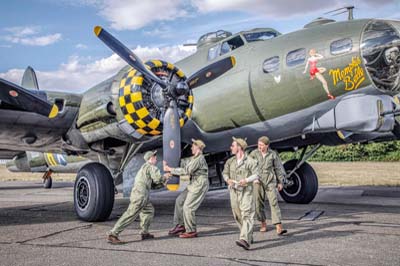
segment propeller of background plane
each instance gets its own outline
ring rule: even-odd
[[[42,98],[30,91],[24,88],[0,78],[0,100],[5,102],[8,104],[24,109],[24,110],[32,112],[52,118],[56,117],[59,111],[57,105],[53,104]]]
[[[190,90],[202,85],[220,76],[230,69],[235,65],[235,60],[233,56],[224,58],[201,69],[193,74],[184,81],[176,83],[166,81],[159,78],[148,69],[139,58],[133,52],[100,26],[94,28],[95,35],[101,40],[112,50],[117,54],[132,67],[143,74],[148,79],[158,84],[162,87],[166,101],[167,110],[163,119],[163,158],[169,166],[174,167],[179,166],[181,149],[181,142],[179,117],[176,100],[178,96],[185,94]],[[175,176],[175,180],[170,180],[168,184],[179,184],[179,180]]]

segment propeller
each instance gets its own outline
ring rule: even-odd
[[[198,87],[215,79],[223,74],[232,68],[236,63],[235,58],[231,56],[220,60],[205,67],[196,72],[189,77],[186,81],[190,89],[195,89],[193,88]]]
[[[100,26],[96,26],[94,29],[96,36],[101,40],[112,50],[131,66],[138,71],[148,78],[157,83],[163,88],[166,88],[167,84],[151,72],[146,67],[142,62],[139,57],[138,57],[128,48],[118,40]]]
[[[57,105],[51,103],[38,96],[26,89],[17,85],[0,78],[0,100],[5,102],[11,105],[16,106],[28,111],[52,118],[56,117],[59,111]]]
[[[181,145],[181,137],[179,120],[179,116],[177,108],[177,105],[175,101],[170,101],[169,106],[165,114],[163,121],[163,126],[164,130],[163,133],[163,160],[171,167],[179,167],[180,163]],[[170,190],[175,190],[178,188],[179,180],[178,176],[172,176],[168,181],[167,185]]]
[[[181,137],[180,130],[179,115],[176,101],[179,96],[184,94],[193,89],[213,80],[226,72],[236,64],[234,56],[227,57],[203,68],[191,75],[186,81],[175,83],[166,80],[162,80],[152,73],[133,52],[100,26],[94,28],[95,35],[101,40],[131,66],[138,71],[142,73],[144,77],[159,84],[163,89],[166,111],[163,120],[163,158],[169,166],[174,168],[179,166],[180,162],[181,144]],[[179,181],[179,177],[172,177],[169,181],[167,185],[169,189],[173,190],[178,187]]]

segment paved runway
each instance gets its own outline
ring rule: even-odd
[[[285,227],[290,231],[285,237],[278,237],[270,225],[268,233],[259,233],[257,225],[254,237],[255,241],[249,252],[236,246],[234,242],[238,237],[239,233],[231,213],[227,190],[210,191],[197,214],[199,235],[197,239],[181,239],[167,236],[168,229],[173,226],[172,222],[175,193],[164,191],[153,193],[151,197],[156,210],[152,231],[156,236],[155,240],[140,241],[139,222],[134,222],[120,237],[129,243],[119,246],[114,246],[107,243],[105,239],[106,234],[126,208],[129,202],[118,195],[110,220],[102,223],[88,223],[77,220],[73,210],[72,183],[54,183],[54,188],[50,190],[43,189],[40,182],[0,182],[0,265],[172,265],[400,265],[400,188],[374,187],[321,187],[313,204],[297,205],[280,202]],[[313,221],[313,214],[323,213]]]

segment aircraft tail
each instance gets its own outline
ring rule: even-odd
[[[24,88],[30,89],[34,89],[39,90],[38,82],[37,79],[36,74],[34,70],[31,66],[28,66],[25,71],[22,78],[21,86]]]

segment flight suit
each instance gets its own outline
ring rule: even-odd
[[[255,206],[253,192],[253,182],[248,182],[246,187],[238,187],[238,189],[230,187],[229,189],[231,206],[234,218],[238,225],[240,230],[240,239],[244,240],[248,243],[251,243],[253,239],[252,235],[253,233],[254,218],[255,212]],[[236,157],[234,156],[227,160],[223,172],[224,179],[231,179],[238,182],[242,179],[244,179],[254,175],[258,175],[257,162],[246,154],[240,163],[238,164]]]
[[[209,188],[208,173],[208,166],[203,154],[201,153],[196,156],[191,157],[182,161],[180,168],[174,168],[171,170],[171,174],[176,175],[190,175],[190,182],[186,189],[178,196],[175,202],[174,221],[175,224],[184,225],[186,232],[196,232],[196,222],[195,213],[204,199]]]
[[[271,211],[271,216],[272,224],[276,225],[281,223],[281,212],[278,203],[277,188],[277,184],[282,183],[285,175],[285,171],[283,167],[282,163],[278,155],[274,150],[268,149],[264,158],[261,152],[256,149],[250,153],[250,156],[255,159],[258,163],[258,170],[260,175],[259,184],[255,184],[254,195],[256,203],[256,215],[258,220],[262,222],[266,220],[265,207],[265,197],[269,198],[268,199]]]
[[[155,186],[161,186],[165,180],[162,176],[159,169],[155,166],[147,162],[142,165],[135,178],[135,183],[130,196],[130,203],[127,210],[123,214],[119,219],[109,234],[117,237],[124,229],[136,219],[139,214],[140,220],[141,234],[147,234],[151,222],[154,216],[154,208],[149,199],[150,189]]]

